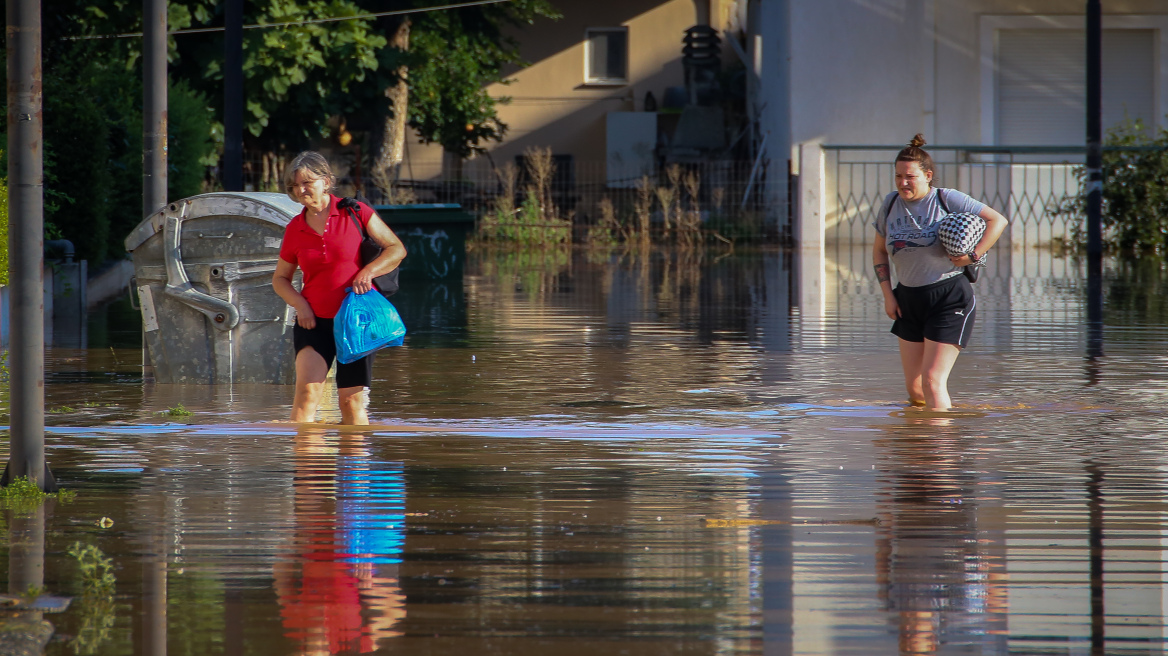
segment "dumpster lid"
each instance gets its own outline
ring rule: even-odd
[[[213,192],[194,196],[172,202],[139,223],[126,238],[124,243],[127,251],[131,252],[155,234],[163,230],[166,216],[181,215],[183,220],[195,219],[207,216],[235,216],[265,220],[284,226],[303,210],[303,206],[282,193],[266,192]]]

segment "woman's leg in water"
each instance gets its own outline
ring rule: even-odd
[[[907,341],[899,338],[899,349],[905,380],[905,384],[910,403],[915,406],[923,406],[926,402],[922,384],[921,365],[924,352],[924,343]]]
[[[952,404],[947,387],[947,381],[957,358],[961,350],[958,345],[936,342],[926,339],[924,343],[920,368],[922,385],[926,408],[941,410],[952,408]]]
[[[329,369],[323,357],[313,348],[309,346],[300,350],[297,354],[295,363],[296,373],[295,394],[291,417],[291,421],[298,423],[307,423],[315,421],[316,415],[323,393],[324,384]]]
[[[357,386],[338,389],[338,403],[341,414],[341,424],[346,425],[369,425],[366,408],[365,386]]]

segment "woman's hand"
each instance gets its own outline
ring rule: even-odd
[[[373,289],[373,277],[367,265],[359,271],[354,278],[351,285],[353,291],[359,294],[365,294]]]
[[[958,256],[948,255],[948,258],[955,267],[964,267],[973,264],[973,259],[967,254]]]
[[[315,315],[310,306],[307,302],[303,302],[303,307],[296,307],[297,324],[308,331],[316,327]]]
[[[900,312],[898,303],[894,295],[890,293],[884,293],[884,306],[886,315],[894,321],[900,317]]]
[[[292,283],[292,279],[297,267],[281,258],[277,262],[272,281],[273,290],[290,306],[296,311],[297,322],[302,328],[311,329],[316,326],[315,315],[308,301],[296,290]]]

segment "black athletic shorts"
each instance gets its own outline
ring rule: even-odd
[[[936,283],[920,287],[896,286],[894,292],[900,311],[900,317],[894,321],[891,332],[906,341],[921,342],[927,339],[941,343],[957,345],[963,348],[967,345],[975,320],[976,300],[971,284],[964,275],[957,275]]]
[[[324,358],[327,366],[331,367],[336,357],[336,346],[333,319],[316,317],[316,326],[311,330],[302,328],[298,323],[293,325],[293,341],[296,355],[305,347],[311,347]],[[339,389],[354,387],[370,387],[372,379],[373,353],[349,364],[336,363],[336,384]]]

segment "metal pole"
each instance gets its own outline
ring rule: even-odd
[[[1102,122],[1101,109],[1102,83],[1101,58],[1101,0],[1088,0],[1086,14],[1087,77],[1086,84],[1087,132],[1086,138],[1087,152],[1086,166],[1087,180],[1087,214],[1088,340],[1089,353],[1092,357],[1102,355],[1103,296],[1102,291],[1102,193],[1103,185],[1102,162]]]
[[[168,137],[167,18],[167,0],[143,0],[143,216],[150,216],[168,203],[167,141]],[[153,366],[144,333],[142,334],[143,380],[152,383],[154,376]]]
[[[3,486],[18,477],[26,476],[44,491],[56,491],[56,485],[45,459],[44,444],[44,305],[43,260],[43,150],[40,0],[9,0],[6,4],[7,38],[7,103],[9,210],[10,356],[10,458],[0,482]]]
[[[165,206],[167,202],[167,6],[166,0],[143,0],[143,208],[144,216],[149,216]]]
[[[243,85],[243,51],[242,46],[243,0],[226,0],[225,9],[224,112],[224,159],[222,179],[225,191],[244,191],[242,168],[242,143],[244,102]]]

